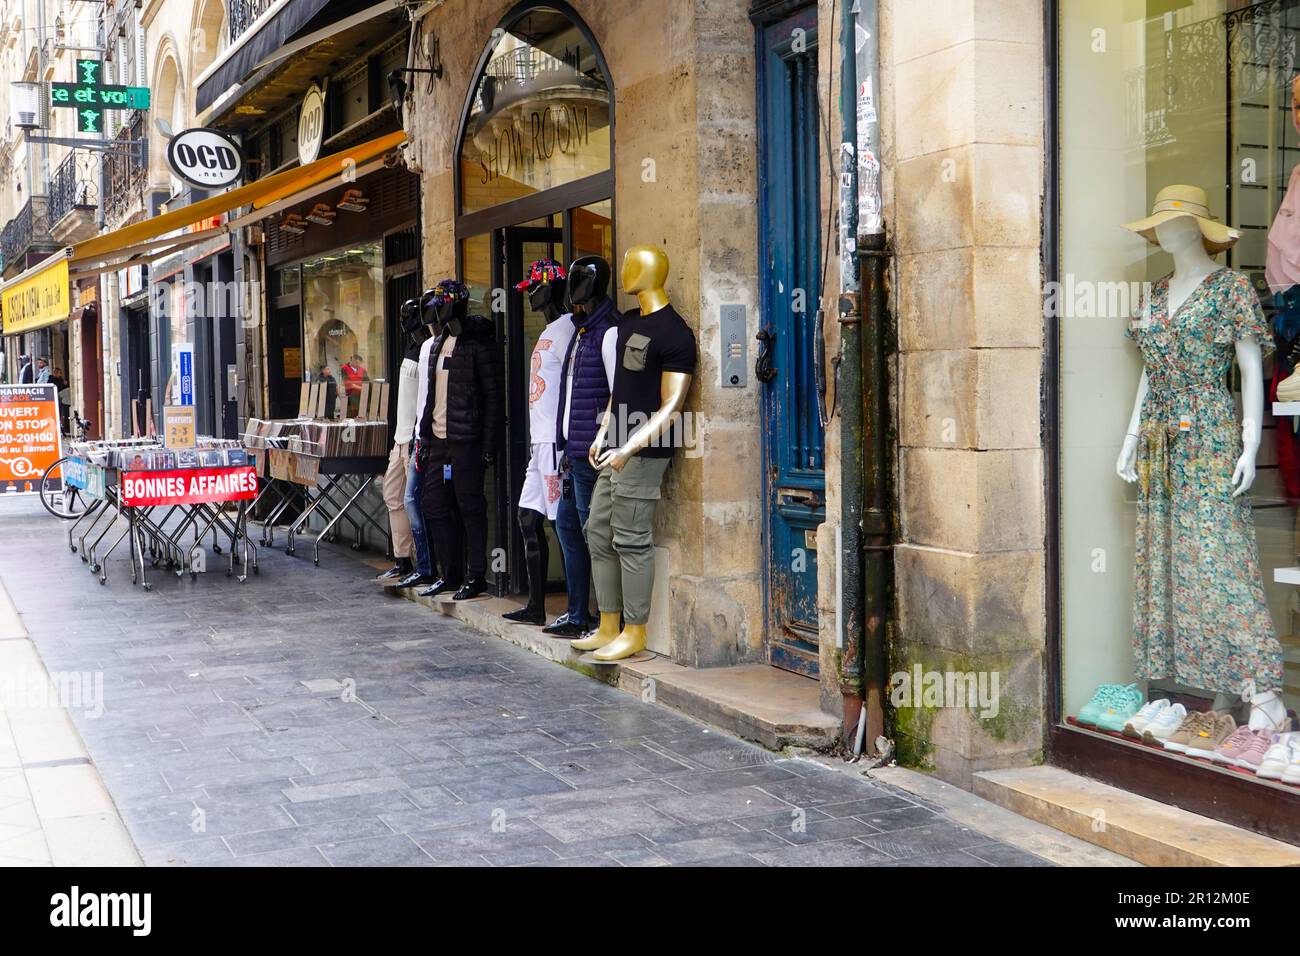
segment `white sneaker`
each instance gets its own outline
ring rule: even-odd
[[[1293,741],[1291,744],[1291,759],[1280,778],[1282,782],[1300,785],[1300,743]]]
[[[1143,740],[1151,744],[1161,745],[1178,730],[1187,717],[1186,707],[1180,703],[1162,709],[1157,715],[1148,722],[1141,735]]]
[[[1172,706],[1168,699],[1159,699],[1150,701],[1144,705],[1126,722],[1123,732],[1126,736],[1141,738],[1143,732],[1150,723],[1157,717]]]
[[[1287,741],[1275,741],[1266,752],[1256,772],[1258,777],[1266,779],[1280,779],[1290,763],[1292,762],[1293,748]]]

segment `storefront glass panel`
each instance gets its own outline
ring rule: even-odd
[[[465,125],[461,156],[461,212],[473,212],[609,170],[610,164],[612,96],[595,50],[580,28],[563,13],[543,6],[531,9],[506,29],[493,49],[479,81]]]
[[[1223,731],[1268,711],[1282,731],[1300,700],[1300,523],[1299,417],[1273,415],[1273,387],[1293,373],[1300,308],[1287,308],[1285,295],[1300,301],[1300,227],[1287,210],[1300,209],[1300,187],[1291,178],[1300,156],[1300,137],[1292,110],[1300,31],[1300,0],[1247,4],[1210,0],[1173,4],[1160,0],[1060,0],[1060,282],[1045,289],[1044,307],[1059,327],[1062,703],[1066,722],[1142,739],[1131,713],[1143,704],[1230,715],[1197,740],[1209,754]],[[1162,284],[1176,258],[1122,225],[1145,219],[1155,211],[1198,230],[1178,257],[1185,281]],[[1233,498],[1244,424],[1253,434],[1256,413],[1242,403],[1261,406],[1254,481],[1247,494]],[[1130,424],[1144,367],[1150,389],[1134,424]],[[1173,250],[1180,226],[1161,225],[1158,239]],[[1103,685],[1117,685],[1100,707],[1088,706]],[[1240,235],[1228,249],[1218,251],[1224,226]],[[1199,209],[1197,189],[1204,191],[1209,216],[1187,218]],[[1196,273],[1202,247],[1214,254],[1208,268]],[[1160,190],[1177,184],[1195,188],[1171,197]],[[1157,733],[1147,744],[1176,753]],[[1262,356],[1261,372],[1253,372],[1251,353]]]
[[[302,299],[306,361],[302,368],[303,380],[333,382],[341,386],[348,399],[347,415],[355,415],[358,410],[362,383],[385,377],[386,334],[383,304],[383,273],[381,243],[373,242],[338,250],[303,262],[301,266]]]
[[[572,242],[574,258],[589,255],[601,256],[608,261],[613,261],[612,203],[609,199],[574,209],[572,215]]]

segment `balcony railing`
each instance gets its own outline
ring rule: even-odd
[[[61,163],[51,180],[49,195],[49,219],[53,225],[73,210],[95,208],[98,204],[98,171],[95,156],[73,150]]]
[[[142,111],[133,111],[115,137],[119,147],[116,152],[104,154],[104,186],[103,209],[105,221],[115,225],[133,209],[144,205],[148,180],[148,166],[146,144],[146,114]]]
[[[20,272],[26,265],[29,252],[47,253],[57,248],[57,244],[51,235],[47,196],[33,196],[23,207],[19,214],[0,231],[0,249],[6,269],[17,266]]]
[[[255,23],[262,17],[273,4],[275,0],[230,0],[228,7],[229,41],[232,44]]]

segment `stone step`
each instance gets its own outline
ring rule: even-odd
[[[817,681],[764,664],[702,669],[688,668],[659,657],[653,661],[625,663],[620,669],[619,687],[642,697],[651,692],[656,701],[775,751],[792,745],[823,749],[833,746],[839,734],[839,722],[819,708],[820,685]]]
[[[975,793],[994,804],[1150,866],[1300,866],[1300,848],[1050,766],[979,771],[973,775]]]

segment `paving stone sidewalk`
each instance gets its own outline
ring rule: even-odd
[[[192,582],[155,570],[151,594],[131,586],[127,561],[112,559],[105,587],[66,546],[65,525],[47,516],[33,500],[0,500],[0,576],[49,671],[103,674],[103,715],[73,709],[76,727],[146,865],[744,865],[964,866],[1041,865],[1044,860],[961,825],[900,790],[826,768],[815,761],[779,756],[542,659],[413,603],[386,597],[354,560],[323,552],[321,567],[278,550],[262,550],[260,575],[243,584],[211,570]]]

